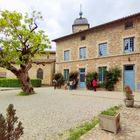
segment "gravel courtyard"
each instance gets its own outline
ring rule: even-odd
[[[84,93],[88,92],[89,94],[98,95],[99,92],[97,92],[82,90],[73,91],[63,90],[57,89],[59,90],[55,90],[51,87],[47,87],[49,88],[39,88],[34,90],[39,94],[37,94],[30,96],[16,96],[16,94],[20,91],[16,90],[0,91],[0,113],[6,114],[5,113],[5,111],[9,104],[14,104],[14,107],[17,111],[17,115],[22,122],[24,127],[24,134],[21,140],[40,140],[51,139],[53,140],[53,136],[58,133],[60,133],[68,129],[76,126],[84,121],[90,120],[91,119],[102,111],[109,107],[113,105],[117,105],[122,103],[122,101],[118,99],[104,98],[93,96],[80,96]]]

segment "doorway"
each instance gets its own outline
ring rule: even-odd
[[[80,77],[79,82],[80,80],[80,88],[85,88],[86,87],[85,82],[85,68],[80,68],[79,71],[80,76],[78,77]]]
[[[125,65],[124,68],[124,86],[129,85],[133,92],[135,89],[135,74],[134,65]]]

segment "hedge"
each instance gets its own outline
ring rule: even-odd
[[[10,78],[0,78],[0,87],[20,87],[21,85],[19,80],[18,79]],[[32,82],[33,87],[40,87],[41,85],[41,80],[39,79],[31,79],[31,84]]]

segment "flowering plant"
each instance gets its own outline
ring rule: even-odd
[[[134,98],[133,92],[132,91],[129,85],[126,85],[124,89],[124,92],[127,100],[128,99],[129,100]]]

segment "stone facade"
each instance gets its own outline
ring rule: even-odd
[[[116,90],[123,90],[124,84],[124,79],[128,77],[124,77],[124,70],[125,66],[133,66],[134,73],[133,77],[134,81],[134,90],[136,91],[140,90],[140,13],[137,14],[133,15],[104,24],[91,28],[87,30],[76,33],[71,34],[54,40],[56,43],[56,72],[59,72],[64,73],[64,69],[69,69],[69,72],[74,71],[79,71],[80,68],[85,68],[85,73],[90,72],[94,72],[99,70],[99,67],[106,66],[107,68],[108,69],[117,66],[121,68],[122,72],[122,77],[116,86]],[[134,39],[134,49],[133,51],[128,53],[124,53],[124,39],[129,38],[131,37],[135,38]],[[99,44],[102,43],[107,43],[107,48],[106,55],[104,56],[99,56]],[[82,47],[86,47],[86,58],[82,59],[79,59],[79,48],[81,48]],[[68,61],[64,61],[64,51],[69,49],[70,53],[70,57]],[[133,24],[129,27],[125,29],[126,25],[129,21]],[[86,36],[84,40],[81,39],[82,36]]]
[[[42,84],[47,85],[52,85],[52,80],[55,69],[55,52],[51,52],[47,53],[43,52],[45,53],[41,53],[41,54],[36,56],[34,59],[32,66],[32,67],[29,71],[29,75],[31,79],[35,79],[37,78],[37,74],[40,69],[42,72]],[[0,77],[16,78],[16,77],[13,73],[8,70],[1,68],[0,69]],[[18,67],[17,65],[16,67]]]

